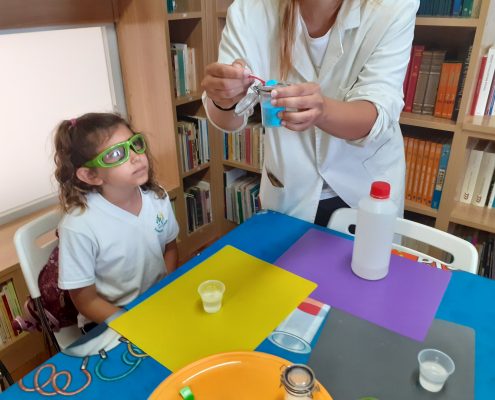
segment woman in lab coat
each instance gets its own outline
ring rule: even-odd
[[[265,156],[261,182],[260,197],[263,208],[274,210],[325,226],[333,210],[345,206],[357,207],[358,199],[368,195],[372,181],[385,180],[391,184],[391,197],[403,212],[405,166],[403,142],[398,120],[403,106],[402,86],[409,59],[419,0],[236,0],[228,10],[226,25],[220,42],[218,62],[207,66],[202,85],[204,89],[203,100],[208,117],[220,129],[231,131],[243,129],[250,112],[239,115],[234,114],[234,107],[245,95],[254,81],[248,77],[250,72],[265,79],[274,79],[290,82],[290,86],[276,90],[272,95],[273,105],[290,107],[298,111],[281,113],[283,128],[266,128],[265,143]]]

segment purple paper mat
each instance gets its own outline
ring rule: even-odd
[[[311,229],[289,248],[274,264],[319,284],[311,297],[400,334],[419,341],[424,341],[451,276],[451,272],[437,269],[392,254],[389,275],[380,281],[367,281],[356,276],[351,269],[351,261],[353,241],[336,236],[326,232]]]

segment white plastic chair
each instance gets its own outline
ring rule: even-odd
[[[40,247],[35,241],[41,236],[56,229],[62,216],[61,210],[53,210],[24,225],[17,230],[14,236],[14,243],[21,267],[30,295],[34,302],[39,315],[43,329],[50,339],[54,348],[58,351],[67,347],[81,336],[81,330],[75,325],[62,328],[56,333],[50,327],[41,302],[41,295],[38,284],[38,277],[43,267],[47,262],[52,251],[58,243],[58,238],[56,238]]]
[[[401,218],[397,218],[395,233],[399,235],[417,240],[431,245],[451,254],[453,257],[453,261],[449,263],[439,260],[432,256],[425,254],[413,249],[394,243],[393,248],[400,251],[414,255],[431,259],[433,261],[444,264],[451,269],[464,271],[476,274],[478,266],[478,254],[476,248],[469,242],[456,236],[423,224]],[[349,208],[342,208],[335,211],[332,215],[328,224],[328,228],[334,230],[351,235],[349,227],[356,224],[357,218],[357,210]]]

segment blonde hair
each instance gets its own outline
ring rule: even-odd
[[[87,113],[75,119],[62,121],[57,128],[54,141],[55,147],[54,161],[56,166],[55,177],[59,184],[59,198],[63,211],[68,212],[75,208],[86,209],[87,205],[86,194],[90,192],[100,192],[101,187],[88,184],[80,180],[75,172],[86,163],[97,155],[97,148],[108,139],[121,124],[133,131],[129,123],[119,115],[110,113]],[[167,195],[165,191],[157,182],[155,176],[152,157],[148,146],[146,152],[149,163],[148,181],[140,187],[144,190],[152,190],[159,198],[163,198]]]
[[[295,21],[296,16],[297,0],[280,0],[281,17],[280,30],[280,80],[286,80],[289,72],[292,67],[292,51],[294,44],[294,36],[296,24]]]

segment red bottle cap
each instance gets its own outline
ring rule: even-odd
[[[388,182],[380,181],[376,181],[372,183],[370,192],[370,196],[377,199],[388,199],[390,196],[390,185]]]

